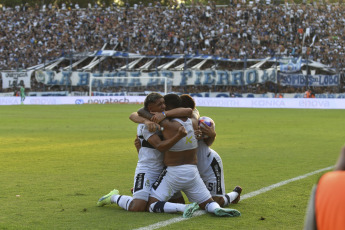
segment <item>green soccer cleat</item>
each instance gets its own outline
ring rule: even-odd
[[[97,206],[101,207],[105,205],[111,204],[111,197],[114,195],[119,195],[119,191],[115,189],[113,190],[109,193],[106,195],[105,195],[98,200],[97,205]]]
[[[224,208],[218,208],[216,209],[215,210],[215,214],[216,216],[225,217],[236,217],[241,216],[241,214],[238,210],[234,209]]]
[[[185,209],[183,215],[184,218],[191,218],[194,212],[199,209],[199,205],[198,204],[194,202],[195,203],[188,204]]]

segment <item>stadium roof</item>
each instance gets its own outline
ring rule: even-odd
[[[157,55],[159,56],[137,54],[112,50],[99,50],[99,51],[83,53],[75,53],[70,56],[61,57],[55,60],[28,68],[30,70],[46,69],[51,70],[55,69],[69,71],[67,70],[91,71],[108,58],[117,59],[115,58],[126,60],[122,62],[124,64],[116,69],[118,70],[135,71],[162,70],[178,71],[179,70],[201,70],[205,69],[220,70],[224,70],[225,65],[229,66],[235,63],[242,65],[241,69],[245,68],[250,69],[262,69],[275,68],[279,71],[281,62],[286,62],[294,57],[269,57],[262,59],[230,59],[216,56],[208,55],[179,54],[167,55]],[[335,74],[336,71],[324,64],[311,60],[301,59],[301,68],[317,69],[323,72]],[[64,61],[69,61],[63,68],[59,65]],[[223,63],[223,68],[220,67],[219,63]]]

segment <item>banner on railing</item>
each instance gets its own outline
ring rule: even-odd
[[[247,70],[227,71],[206,70],[204,71],[158,71],[146,73],[142,72],[129,72],[123,71],[107,73],[72,72],[68,71],[57,72],[53,71],[36,71],[36,80],[47,85],[61,85],[84,86],[89,85],[89,79],[91,75],[94,77],[114,77],[114,79],[93,79],[92,85],[95,87],[112,87],[121,86],[126,87],[131,86],[135,87],[142,86],[163,85],[164,81],[154,78],[161,77],[167,77],[169,80],[167,85],[174,86],[182,86],[193,85],[197,86],[208,85],[223,85],[240,86],[260,83],[271,82],[277,83],[277,71],[273,69],[262,70],[252,69]],[[118,78],[118,77],[132,77],[128,79]]]
[[[31,78],[31,73],[34,71],[30,70],[32,71],[20,72],[1,72],[2,80],[2,88],[8,88],[19,87],[19,86],[24,84],[25,86],[25,88],[31,88],[30,80]]]
[[[308,75],[307,79],[305,75],[299,74],[289,74],[279,73],[280,83],[280,85],[287,86],[285,85],[294,86],[335,86],[339,85],[339,75]]]

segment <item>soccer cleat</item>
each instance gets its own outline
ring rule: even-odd
[[[214,212],[216,216],[223,217],[236,217],[241,216],[241,214],[238,210],[234,209],[224,208],[219,208],[215,209],[215,212]]]
[[[198,204],[194,202],[195,203],[188,204],[185,209],[183,215],[184,218],[191,218],[194,212],[199,209],[199,205]]]
[[[236,186],[233,191],[238,193],[238,194],[237,198],[232,201],[231,203],[233,204],[237,204],[238,203],[240,199],[240,195],[242,191],[242,188],[240,186]]]
[[[105,205],[111,204],[111,197],[114,195],[119,195],[119,191],[115,189],[113,190],[109,193],[106,195],[105,195],[98,200],[97,205],[97,206],[101,207]]]

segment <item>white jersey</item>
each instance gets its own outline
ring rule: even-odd
[[[137,128],[137,133],[138,137],[141,142],[141,147],[139,151],[138,158],[137,166],[135,171],[133,189],[133,198],[148,201],[151,190],[152,185],[156,180],[160,174],[164,167],[163,162],[163,154],[157,150],[152,146],[151,146],[147,140],[155,133],[153,132],[149,132],[144,124],[139,124]]]
[[[198,143],[197,156],[198,162],[197,166],[200,173],[201,174],[202,174],[209,170],[209,168],[213,159],[213,154],[214,154],[209,147],[203,140],[199,140]]]
[[[141,146],[140,150],[139,150],[137,167],[139,167],[142,169],[146,169],[156,171],[156,170],[160,172],[164,166],[163,161],[163,154],[152,146],[151,146],[147,140],[153,135],[156,133],[154,132],[149,132],[145,125],[143,124],[139,124],[137,128],[137,134],[141,142]]]
[[[173,121],[176,121],[180,123],[185,129],[187,133],[187,135],[179,140],[174,146],[170,148],[170,151],[174,151],[177,152],[187,150],[194,149],[198,147],[198,142],[196,138],[195,139],[194,131],[193,127],[192,120],[188,118],[185,122],[180,119],[176,118],[173,119]]]
[[[198,144],[197,155],[198,163],[197,165],[199,173],[207,188],[210,192],[212,196],[220,196],[225,194],[225,190],[224,173],[223,166],[221,158],[218,153],[209,147],[203,140],[199,140]]]

